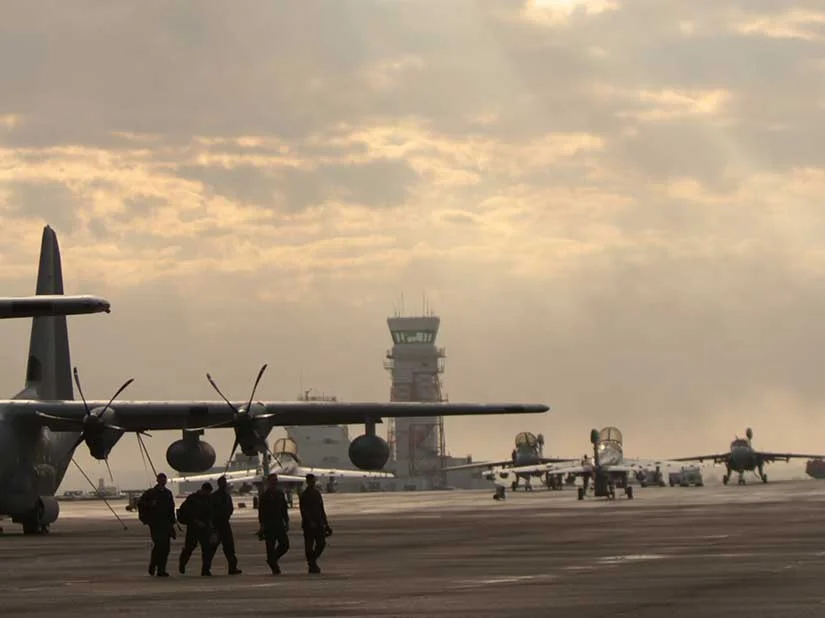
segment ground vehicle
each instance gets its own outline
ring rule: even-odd
[[[636,479],[643,488],[651,486],[665,487],[666,485],[661,470],[657,468],[658,469],[652,470],[647,469],[639,470],[636,474]]]
[[[699,487],[704,485],[701,470],[698,466],[683,466],[680,471],[669,473],[669,485],[672,487],[677,484],[682,487],[687,487],[691,485]]]

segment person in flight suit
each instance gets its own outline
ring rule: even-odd
[[[218,488],[211,496],[213,520],[214,526],[218,539],[228,563],[228,573],[232,575],[241,574],[241,570],[237,568],[237,562],[233,533],[230,522],[234,509],[232,498],[228,490],[226,477],[222,476],[217,480]]]
[[[148,571],[150,575],[161,577],[169,577],[166,567],[170,550],[170,539],[176,538],[175,527],[176,522],[174,498],[171,491],[166,487],[167,477],[163,472],[156,476],[156,485],[143,493],[138,502],[139,521],[149,526],[153,544]]]
[[[299,497],[299,504],[302,520],[302,525],[305,547],[305,553],[309,573],[321,573],[317,561],[326,546],[326,537],[333,533],[328,524],[322,497],[316,486],[316,477],[312,474],[306,474],[306,487]]]
[[[266,545],[267,562],[274,576],[281,573],[278,561],[289,549],[289,540],[288,536],[289,524],[289,518],[287,502],[283,492],[278,487],[277,474],[272,473],[267,478],[267,489],[260,495],[258,517],[260,528],[258,534],[259,539],[264,540]]]
[[[214,538],[212,501],[211,497],[212,487],[207,481],[197,492],[188,495],[178,511],[178,520],[187,526],[185,541],[179,559],[179,570],[181,574],[185,573],[186,566],[195,548],[199,544],[201,548],[202,563],[201,576],[211,576],[211,564],[217,545]]]

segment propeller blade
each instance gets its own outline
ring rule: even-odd
[[[152,469],[154,475],[157,476],[157,472],[149,454],[148,449],[142,439],[141,433],[137,433],[136,437],[143,456],[144,453],[146,460],[148,460],[149,464]]]
[[[206,375],[209,382],[213,388],[219,395],[236,414],[240,412],[225,396],[221,391],[209,373],[206,374]]]
[[[209,429],[220,428],[225,428],[232,427],[234,423],[234,419],[229,421],[222,421],[224,422],[198,427],[188,427],[187,430],[192,431],[197,431]]]
[[[104,459],[105,464],[110,477],[110,482],[111,480],[114,484],[114,480],[112,472],[108,461],[108,457]]]
[[[72,447],[69,453],[73,453],[75,449],[83,443],[85,439],[85,434],[82,432]]]
[[[100,413],[101,416],[107,409],[109,409],[112,403],[117,396],[131,384],[135,380],[132,378],[130,378],[118,389]]]
[[[238,443],[237,436],[234,441],[232,449],[226,465],[225,467],[224,474],[226,474],[233,457],[238,446]]]
[[[256,379],[254,383],[252,391],[246,408],[247,412],[249,412],[254,398],[255,392],[259,384],[263,374],[267,367],[266,362],[260,369]]]
[[[123,527],[124,530],[128,529],[126,525],[123,521],[118,515],[103,495],[99,491],[92,481],[91,481],[82,468],[72,456],[71,462],[72,461],[96,493],[98,497],[102,499],[106,505]]]
[[[82,390],[79,378],[79,374],[76,365],[73,369],[73,374],[75,383],[77,387],[79,393],[87,415],[91,413],[88,405]]]

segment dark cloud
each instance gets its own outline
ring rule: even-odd
[[[6,215],[14,217],[42,220],[71,231],[78,225],[77,196],[65,184],[53,182],[40,182],[26,183],[10,183],[10,192],[6,202]]]
[[[825,336],[818,319],[824,309],[816,177],[788,182],[791,168],[822,165],[823,42],[736,29],[764,14],[766,25],[788,24],[789,3],[764,0],[693,4],[638,0],[596,15],[579,8],[566,25],[546,26],[518,18],[525,2],[307,2],[201,2],[195,5],[154,2],[103,4],[96,2],[6,3],[0,27],[0,114],[21,115],[20,126],[2,132],[3,148],[33,147],[2,156],[5,215],[53,222],[70,257],[72,245],[116,244],[117,255],[87,267],[85,281],[67,272],[67,285],[80,292],[105,294],[113,301],[113,315],[71,319],[73,352],[91,392],[103,396],[134,372],[133,398],[214,397],[202,374],[211,370],[232,397],[243,397],[260,362],[271,362],[261,397],[293,398],[302,372],[314,386],[348,400],[387,400],[390,382],[380,363],[390,342],[385,319],[399,293],[432,295],[444,321],[439,341],[449,352],[446,388],[453,400],[539,400],[556,409],[549,417],[448,420],[448,442],[454,451],[496,458],[510,451],[506,437],[522,429],[543,431],[558,454],[583,453],[590,425],[619,424],[637,454],[666,455],[678,448],[715,448],[745,423],[792,448],[815,445],[825,393],[818,375]],[[375,207],[358,233],[399,237],[398,246],[372,248],[339,239],[334,216],[318,222],[306,213],[328,199]],[[560,159],[538,144],[548,132],[590,132],[602,138],[605,149]],[[12,393],[22,380],[27,328],[14,323],[0,359],[0,378]],[[78,184],[18,181],[13,170],[54,169],[82,158]],[[232,224],[208,198],[217,194],[238,205],[271,207],[259,223]],[[305,248],[301,263],[276,257],[253,273],[236,272],[278,241]],[[346,136],[384,126],[396,158],[375,159],[375,146]],[[140,223],[200,222],[218,219],[186,238],[171,238]],[[670,96],[700,97],[716,89],[730,96],[702,114]],[[432,170],[474,174],[469,186],[432,183]],[[89,217],[91,198],[100,194],[126,210]],[[269,140],[208,144],[208,137],[268,136]],[[100,146],[84,154],[40,150],[55,145]],[[164,275],[138,285],[126,276],[153,268]],[[695,182],[680,198],[666,188],[676,178]],[[429,197],[416,219],[400,209]],[[803,33],[823,33],[821,24],[791,24]],[[8,289],[30,291],[32,281],[7,280]],[[231,433],[213,438],[223,453],[231,448]],[[156,438],[155,459],[176,435]],[[206,189],[193,197],[183,180],[195,180]],[[177,247],[167,265],[152,260]],[[821,12],[819,1],[793,5]],[[332,240],[322,252],[311,242]],[[239,155],[261,155],[254,165]],[[290,156],[302,167],[284,167]]]

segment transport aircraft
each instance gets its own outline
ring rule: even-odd
[[[751,428],[746,428],[746,438],[737,437],[732,441],[728,452],[715,454],[692,457],[679,458],[672,460],[680,462],[712,460],[715,464],[722,463],[726,466],[726,474],[722,477],[723,484],[727,485],[733,472],[738,473],[738,484],[745,484],[745,472],[753,472],[766,484],[768,479],[764,469],[765,464],[780,460],[788,461],[792,458],[802,458],[807,459],[822,458],[824,455],[816,455],[759,451],[755,450],[752,445],[753,432]]]
[[[626,459],[624,455],[622,434],[617,427],[606,427],[600,430],[591,430],[590,438],[593,449],[592,461],[586,456],[576,465],[555,464],[551,463],[510,468],[508,472],[513,474],[530,473],[547,473],[565,476],[582,477],[583,484],[578,489],[578,499],[582,500],[587,494],[592,481],[593,496],[615,499],[616,489],[623,489],[628,499],[633,499],[633,488],[628,482],[628,475],[633,471],[654,466],[669,465],[675,460]],[[496,479],[496,485],[501,486],[503,482]],[[565,462],[573,462],[578,460],[569,459]]]
[[[262,367],[247,401],[230,401],[220,392],[222,401],[113,401],[133,380],[128,380],[110,400],[85,400],[75,368],[74,378],[82,401],[74,401],[67,323],[65,315],[33,317],[24,388],[10,399],[0,400],[0,516],[10,516],[28,534],[44,533],[59,517],[59,504],[55,497],[76,448],[84,441],[93,457],[103,461],[126,432],[140,434],[152,430],[182,430],[182,438],[170,444],[166,453],[167,463],[179,473],[205,472],[215,464],[215,448],[198,438],[205,428],[231,428],[241,451],[250,456],[266,449],[266,437],[275,425],[364,424],[365,432],[350,444],[349,455],[352,462],[360,470],[380,471],[390,457],[387,442],[375,433],[375,425],[385,417],[408,417],[454,415],[543,413],[549,410],[547,405],[511,403],[491,404],[463,403],[360,403],[315,401],[279,402],[254,400],[255,390],[266,366]],[[56,234],[47,226],[43,232],[36,291],[37,295],[63,295],[63,285],[60,255]]]

